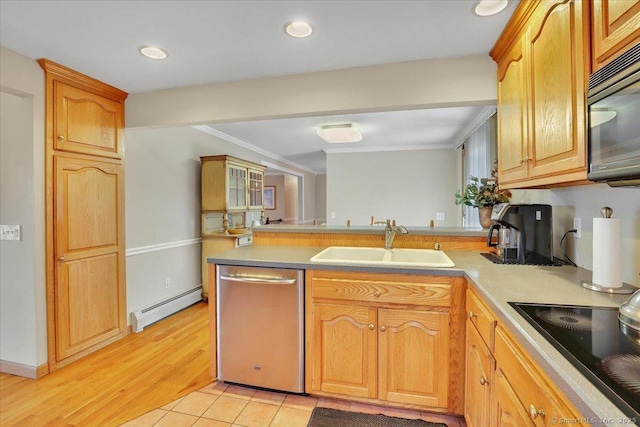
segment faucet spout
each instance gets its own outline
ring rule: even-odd
[[[385,249],[392,249],[393,242],[397,233],[404,234],[408,234],[408,230],[404,226],[400,225],[391,225],[391,220],[387,218],[385,228]]]

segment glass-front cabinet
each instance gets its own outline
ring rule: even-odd
[[[239,167],[234,165],[229,164],[227,170],[228,181],[227,192],[228,190],[227,199],[228,202],[227,207],[229,209],[247,209],[247,169],[243,167]]]
[[[263,199],[263,187],[264,175],[263,171],[259,170],[250,169],[248,170],[249,178],[249,209],[262,209],[264,204]]]
[[[259,210],[263,209],[263,180],[265,167],[261,165],[230,156],[221,155],[201,157],[202,166],[201,173],[202,211],[217,212]]]

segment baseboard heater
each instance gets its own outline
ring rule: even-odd
[[[132,330],[137,333],[142,331],[145,327],[177,312],[197,302],[202,300],[202,285],[192,289],[154,304],[144,309],[133,312],[131,316]]]

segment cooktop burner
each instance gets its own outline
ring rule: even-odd
[[[594,329],[599,331],[602,327],[602,323],[585,316],[581,315],[569,310],[561,309],[549,309],[547,310],[542,310],[536,313],[537,317],[552,325],[568,329],[587,331]]]
[[[604,371],[609,377],[634,393],[640,393],[640,356],[627,354],[616,354],[606,357],[602,362],[602,367]]]
[[[557,349],[592,383],[616,405],[624,414],[640,422],[640,336],[628,332],[618,321],[618,309],[613,307],[586,307],[582,306],[517,303],[511,305]]]

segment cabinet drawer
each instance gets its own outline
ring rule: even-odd
[[[451,292],[451,284],[429,284],[363,280],[330,278],[312,278],[312,297],[338,300],[370,302],[389,303],[446,307],[450,306]]]
[[[554,420],[569,419],[576,419],[581,418],[559,397],[563,395],[555,387],[552,382],[546,379],[535,365],[513,341],[502,327],[497,327],[495,337],[495,357],[500,371],[505,376],[523,407],[529,416],[536,425],[551,426]]]
[[[466,309],[469,322],[475,327],[489,349],[489,350],[494,351],[495,330],[497,321],[490,310],[471,289],[468,289],[466,299]]]

